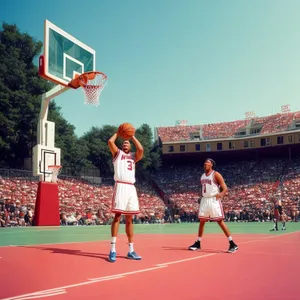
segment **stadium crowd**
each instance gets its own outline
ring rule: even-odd
[[[291,163],[283,159],[255,161],[242,161],[218,166],[217,170],[221,172],[229,188],[229,193],[222,200],[226,221],[268,221],[273,219],[273,199],[279,196],[283,203],[284,210],[289,219],[295,221],[299,218],[300,194],[300,159],[296,158]],[[202,170],[202,163],[197,163],[192,164],[178,165],[170,165],[152,175],[153,186],[143,181],[138,181],[136,185],[139,197],[141,213],[134,218],[135,223],[189,222],[198,222],[197,216],[200,186],[199,181]],[[105,225],[111,223],[113,216],[110,211],[113,192],[113,183],[107,183],[99,185],[92,185],[79,178],[65,178],[58,181],[61,216],[61,225]],[[3,174],[0,178],[0,227],[11,226],[32,226],[38,181],[28,176],[22,176],[10,173],[10,177]],[[158,188],[160,196],[156,193]]]
[[[81,179],[75,178],[68,178],[58,180],[61,220],[61,225],[101,225],[110,224],[114,216],[110,211],[113,193],[113,184],[92,185]],[[38,186],[38,181],[30,177],[24,177],[24,173],[22,176],[4,176],[0,177],[0,218],[1,226],[15,226],[32,225],[36,197]],[[154,190],[146,182],[136,183],[140,204],[140,214],[134,218],[136,223],[152,222],[153,223],[160,222],[164,214],[165,206],[161,198],[157,196]]]
[[[229,193],[222,200],[226,221],[268,221],[273,219],[273,205],[274,197],[280,197],[286,214],[290,219],[296,221],[299,217],[300,195],[300,160],[299,158],[290,163],[283,159],[256,161],[242,161],[217,167],[217,170],[222,174],[229,189]],[[153,177],[157,187],[163,192],[165,201],[171,206],[175,208],[174,215],[179,215],[182,221],[193,221],[197,220],[198,205],[200,186],[199,185],[200,177],[203,172],[202,163],[193,164],[180,166],[176,165],[170,166],[162,171],[156,173]]]
[[[162,141],[187,141],[192,139],[191,134],[199,137],[199,139],[209,139],[226,138],[233,137],[240,129],[244,129],[248,126],[253,126],[258,125],[262,126],[260,133],[265,134],[274,133],[288,130],[292,128],[294,120],[300,120],[300,112],[280,113],[264,117],[256,117],[249,120],[238,120],[231,122],[224,122],[200,125],[186,126],[181,126],[157,127],[158,135]]]

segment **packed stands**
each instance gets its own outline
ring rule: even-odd
[[[300,121],[300,112],[289,112],[287,113],[280,113],[264,117],[256,117],[249,120],[238,120],[231,122],[224,122],[208,124],[188,126],[178,125],[179,126],[159,127],[157,129],[157,134],[160,138],[162,142],[183,141],[188,141],[194,139],[194,136],[199,136],[199,140],[207,140],[234,137],[240,129],[244,129],[247,127],[252,127],[259,126],[260,130],[259,134],[267,134],[285,131],[293,129],[293,123],[296,119]]]
[[[113,184],[92,185],[78,178],[68,178],[58,180],[61,217],[61,221],[62,225],[99,225],[110,224],[114,215],[110,212],[113,193]],[[13,173],[9,176],[4,176],[0,177],[0,199],[1,224],[6,226],[23,225],[32,225],[32,220],[38,185],[38,181],[30,176],[29,172],[19,172],[20,174]],[[156,222],[156,220],[161,220],[164,213],[165,207],[163,201],[159,198],[148,184],[144,183],[136,183],[140,204],[141,213],[136,218],[136,222]]]
[[[291,161],[282,159],[270,159],[239,161],[222,164],[217,163],[217,170],[223,175],[230,192],[222,199],[226,221],[272,221],[273,207],[273,200],[279,197],[283,203],[284,210],[290,220],[297,221],[299,217],[300,197],[300,158],[296,158]],[[136,186],[140,202],[141,213],[134,218],[135,223],[188,222],[197,222],[198,204],[200,188],[199,180],[203,170],[203,164],[196,163],[176,164],[165,166],[159,172],[153,173],[152,178],[153,185],[160,191],[161,199],[152,186],[144,181],[137,180]],[[113,192],[113,183],[103,183],[99,185],[92,185],[78,178],[61,178],[58,182],[62,225],[104,225],[111,224],[113,216],[110,211]],[[30,176],[30,172],[22,171],[1,171],[0,172],[0,227],[32,225],[38,183],[37,179]]]
[[[229,193],[222,200],[223,206],[227,221],[267,221],[272,219],[273,203],[274,198],[277,194],[281,197],[286,214],[294,220],[299,216],[300,196],[300,160],[296,159],[292,162],[282,159],[270,159],[259,161],[242,161],[218,166],[217,169],[223,176],[229,189]],[[158,187],[164,191],[166,201],[175,208],[177,212],[181,215],[191,214],[194,219],[198,211],[198,203],[200,188],[199,180],[203,172],[202,165],[196,164],[189,164],[182,166],[170,166],[162,171],[155,174],[153,179]]]
[[[208,124],[203,125],[203,139],[208,140],[206,139],[211,139],[226,138],[234,136],[238,129],[244,128],[247,125],[248,121],[242,120],[237,120],[239,121],[229,122],[224,122],[220,123]]]
[[[275,195],[277,197],[284,200],[286,206],[287,214],[295,221],[299,215],[300,201],[300,159],[294,159],[288,166],[284,172],[284,174],[281,178],[281,183]]]

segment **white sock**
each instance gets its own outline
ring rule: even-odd
[[[201,242],[201,237],[197,237],[199,238],[196,240]]]
[[[134,251],[133,243],[129,243],[129,251],[130,253]]]
[[[232,241],[232,237],[230,235],[228,238],[229,241]]]
[[[112,237],[111,244],[111,250],[112,252],[116,252],[116,237]]]

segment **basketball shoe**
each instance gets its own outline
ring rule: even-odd
[[[237,251],[238,250],[238,246],[232,241],[229,242],[229,247],[228,251],[229,253],[233,253]]]
[[[127,258],[135,260],[141,260],[142,259],[138,254],[137,256],[136,252],[132,251],[134,252],[128,252],[127,257]]]
[[[189,248],[188,249],[193,251],[198,250],[202,249],[201,248],[201,245],[199,240],[197,240],[193,245],[189,246]]]
[[[109,256],[108,258],[110,262],[115,262],[116,260],[116,252],[114,252],[110,251]]]

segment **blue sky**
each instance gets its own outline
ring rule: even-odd
[[[152,0],[76,1],[12,0],[5,3],[0,12],[0,20],[9,23],[15,23],[22,32],[26,32],[38,40],[43,41],[44,20],[47,19],[96,50],[97,56],[97,70],[108,74],[108,83],[100,98],[100,104],[97,108],[84,105],[83,92],[79,90],[66,92],[55,99],[56,103],[62,107],[63,116],[76,127],[76,133],[79,137],[93,126],[118,125],[124,122],[130,122],[138,127],[145,122],[153,128],[157,126],[173,126],[176,120],[187,120],[189,125],[193,125],[243,119],[245,112],[254,111],[258,117],[280,112],[281,105],[290,104],[292,111],[300,110],[300,38],[300,1],[286,0],[227,0],[185,0]]]

